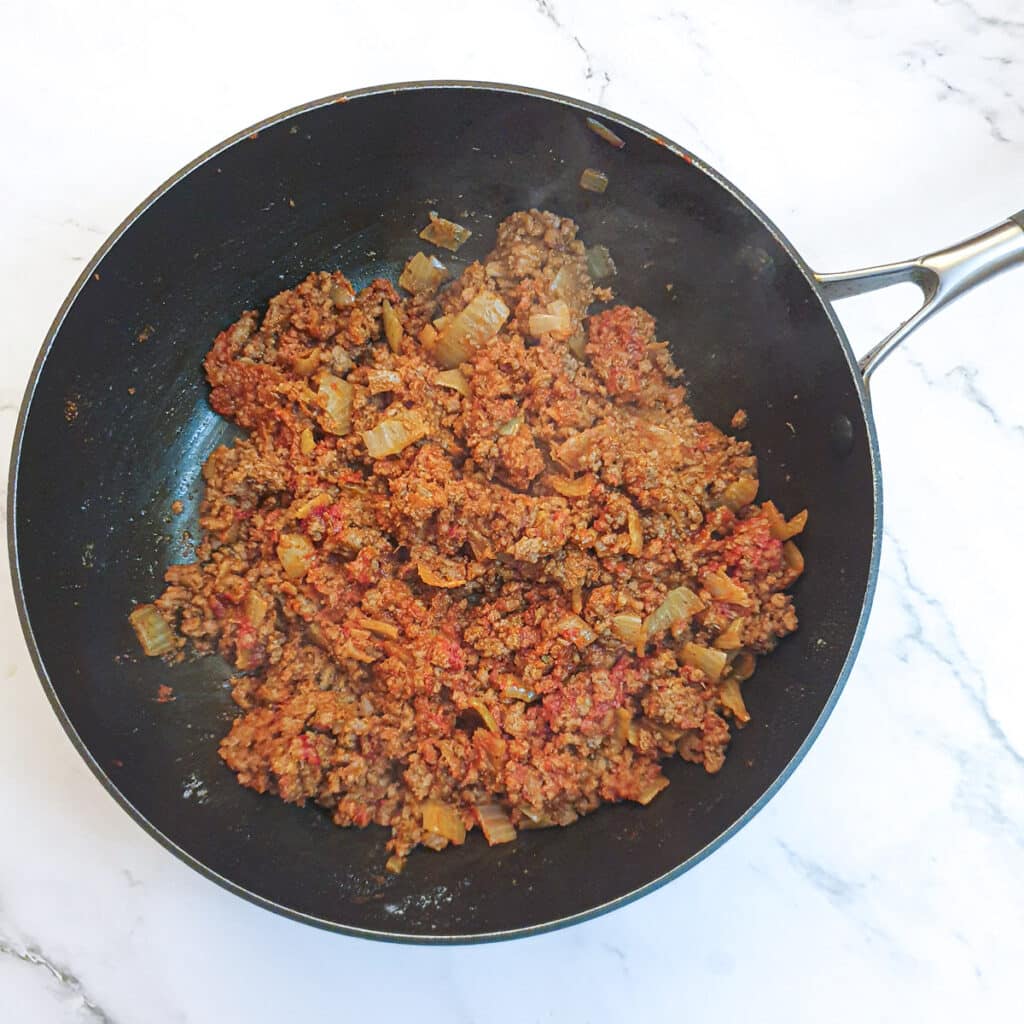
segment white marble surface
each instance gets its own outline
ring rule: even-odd
[[[598,1021],[638,1016],[801,1021],[977,1020],[989,1012],[1020,1020],[1024,906],[1024,684],[1014,643],[1021,600],[1024,427],[1024,269],[983,288],[921,330],[879,373],[873,392],[885,473],[887,514],[880,586],[860,660],[831,722],[793,779],[752,824],[699,868],[637,904],[571,930],[497,946],[453,949],[386,946],[318,932],[254,908],[188,870],[127,819],[80,761],[47,705],[25,650],[5,578],[0,595],[0,1019],[6,1022],[182,1022],[352,1019],[366,1013],[455,1021]],[[381,81],[449,76],[522,82],[599,101],[680,140],[720,168],[769,212],[814,265],[828,270],[912,255],[982,228],[1024,205],[1024,12],[1018,0],[745,0],[726,4],[711,0],[508,0],[500,4],[450,2],[250,4],[98,2],[72,5],[39,0],[6,5],[0,51],[4,159],[0,160],[0,305],[8,312],[0,341],[0,436],[7,451],[23,386],[51,317],[92,251],[138,200],[189,158],[240,127],[310,98]],[[886,330],[913,297],[899,294],[856,300],[842,312],[862,348]],[[280,26],[283,11],[294,12],[302,24]],[[448,44],[430,42],[447,25]]]

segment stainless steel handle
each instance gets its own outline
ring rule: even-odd
[[[881,363],[909,334],[934,313],[976,285],[1024,261],[1024,209],[995,227],[947,248],[913,260],[833,274],[813,274],[829,301],[864,293],[895,284],[909,282],[919,286],[925,301],[918,310],[858,361],[866,383]]]

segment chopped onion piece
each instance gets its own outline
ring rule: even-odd
[[[403,329],[400,321],[389,300],[385,298],[382,303],[382,317],[386,339],[390,349],[395,354],[401,354],[402,348]]]
[[[524,421],[523,413],[517,415],[499,425],[496,429],[496,433],[500,436],[511,437],[517,434]]]
[[[566,637],[579,649],[583,649],[593,643],[597,638],[596,633],[579,615],[571,614],[562,618],[555,626],[555,632]]]
[[[753,502],[757,495],[759,482],[756,477],[742,477],[726,486],[721,495],[721,502],[732,511],[736,512]]]
[[[627,511],[627,517],[628,529],[630,541],[628,549],[628,554],[635,556],[641,555],[643,549],[644,535],[641,517],[634,507],[630,506]]]
[[[535,701],[539,698],[539,694],[535,691],[517,682],[510,682],[503,685],[502,690],[502,696],[507,699],[512,699],[521,701],[525,703],[531,703]]]
[[[673,625],[703,610],[704,604],[696,594],[686,586],[680,586],[668,592],[663,601],[643,622],[642,635],[644,642]]]
[[[617,275],[617,269],[609,250],[605,245],[597,244],[586,248],[586,256],[588,272],[593,280],[598,281]]]
[[[245,617],[252,626],[257,627],[262,623],[269,608],[268,602],[258,593],[254,590],[250,590],[245,597],[243,605],[243,610]]]
[[[467,701],[467,707],[472,709],[478,714],[486,729],[494,735],[500,735],[500,730],[492,713],[486,704],[482,699],[474,697]]]
[[[461,225],[441,217],[432,210],[429,215],[431,221],[419,234],[420,238],[438,246],[453,252],[457,251],[472,235],[472,231]]]
[[[429,435],[429,427],[415,410],[403,409],[397,415],[385,417],[372,429],[361,434],[369,455],[376,459],[398,454],[410,445]]]
[[[585,120],[587,126],[592,132],[617,149],[621,149],[625,147],[625,141],[620,137],[611,129],[602,123],[593,118],[588,116]]]
[[[466,830],[461,818],[456,809],[450,805],[438,800],[427,800],[422,807],[422,823],[424,830],[442,837],[457,845],[461,845],[465,841]]]
[[[336,284],[331,287],[329,294],[331,300],[337,308],[344,308],[353,304],[355,296],[351,286],[347,281],[344,286]]]
[[[669,780],[663,776],[660,776],[643,785],[635,798],[636,802],[646,806],[653,800],[656,795],[669,786]]]
[[[632,723],[632,714],[628,708],[618,707],[613,711],[614,727],[614,735],[618,742],[625,744],[628,740]]]
[[[281,535],[276,551],[280,562],[289,579],[299,579],[305,576],[312,563],[315,552],[315,547],[308,537],[303,534],[291,534],[287,533]]]
[[[561,298],[548,304],[548,313],[534,313],[529,316],[528,328],[531,335],[538,338],[545,333],[568,334],[572,329],[571,311],[568,306]]]
[[[293,358],[292,367],[293,372],[302,377],[309,377],[318,367],[320,363],[320,351],[314,348],[306,353],[305,355]]]
[[[516,837],[516,832],[505,810],[497,803],[490,802],[476,805],[474,810],[484,836],[489,845],[494,845],[514,841]]]
[[[548,477],[551,487],[559,494],[566,497],[580,497],[588,495],[593,489],[596,483],[595,477],[590,472],[579,477],[573,478],[567,478],[559,476]]]
[[[731,651],[740,649],[742,646],[743,634],[746,621],[742,616],[732,620],[714,641],[714,646],[720,650]]]
[[[417,252],[407,263],[399,279],[399,285],[406,290],[414,294],[434,291],[451,276],[448,270],[435,256],[428,256],[422,252]]]
[[[716,572],[705,574],[702,582],[704,586],[715,600],[733,604],[743,607],[750,607],[752,602],[746,590],[735,582],[723,572]]]
[[[635,647],[641,637],[643,623],[640,616],[632,614],[622,614],[614,616],[610,621],[612,630],[618,638],[631,647]]]
[[[567,346],[572,354],[582,363],[585,359],[585,352],[587,341],[581,326],[568,339]]]
[[[316,442],[312,430],[306,427],[301,433],[299,442],[301,454],[310,455],[316,448]]]
[[[172,652],[175,648],[174,636],[158,608],[152,604],[144,604],[136,607],[129,615],[129,619],[144,653],[148,656],[162,656]]]
[[[607,188],[609,179],[604,173],[592,168],[586,168],[582,173],[579,182],[580,187],[585,190],[597,193],[604,193]]]
[[[418,562],[417,565],[417,572],[422,582],[429,586],[444,589],[450,589],[462,586],[467,582],[465,578],[455,578],[445,577],[436,572],[428,566]]]
[[[583,606],[583,596],[582,587],[578,585],[571,589],[571,604],[573,612],[577,614],[581,613]]]
[[[445,387],[456,391],[465,397],[469,397],[470,393],[470,388],[469,383],[460,369],[457,368],[438,372],[434,379],[434,383],[439,386]]]
[[[728,659],[726,652],[702,646],[688,641],[684,646],[682,651],[684,664],[690,667],[701,670],[710,679],[715,682],[720,679]]]
[[[775,539],[786,541],[802,532],[806,525],[808,518],[808,510],[805,509],[795,515],[787,522],[771,501],[763,503],[762,509],[768,518],[772,535]]]
[[[799,549],[793,541],[789,540],[783,544],[782,552],[785,563],[789,568],[799,574],[803,572],[805,563],[804,558]]]
[[[376,369],[368,371],[367,380],[369,393],[374,395],[397,389],[401,384],[402,378],[396,371],[383,369]]]
[[[751,677],[754,673],[756,668],[756,658],[754,654],[749,651],[740,651],[733,660],[730,666],[730,675],[734,677],[741,682],[745,681]]]
[[[354,386],[348,381],[325,372],[320,378],[317,393],[328,420],[327,428],[330,432],[340,436],[346,435],[351,427],[351,410],[354,393]]]
[[[399,635],[399,631],[397,627],[391,623],[381,620],[360,616],[355,621],[359,627],[377,635],[393,640],[397,639]]]
[[[480,293],[445,325],[438,337],[433,349],[434,358],[445,368],[452,369],[467,361],[475,349],[494,337],[508,318],[510,311],[501,298],[492,292],[485,291]]]
[[[406,862],[406,858],[397,854],[393,854],[387,858],[384,866],[386,871],[396,875],[401,873],[404,868]]]
[[[750,716],[745,705],[738,680],[735,676],[731,676],[723,682],[720,692],[720,699],[722,704],[733,716],[737,722],[742,725],[750,722]]]

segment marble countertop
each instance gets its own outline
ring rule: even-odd
[[[618,912],[567,930],[498,946],[451,948],[394,947],[320,932],[257,909],[187,869],[137,827],[104,792],[74,750],[47,704],[24,646],[6,577],[0,592],[0,822],[0,1015],[7,1022],[182,1022],[346,1019],[364,1014],[459,1021],[594,1021],[703,1012],[717,1019],[775,1021],[953,1020],[1020,1008],[1020,956],[1024,943],[1024,684],[1009,637],[1019,606],[1024,449],[1024,269],[985,286],[921,329],[879,372],[872,387],[886,483],[886,520],[879,589],[860,658],[838,707],[809,756],[767,808],[723,849],[675,882]],[[93,251],[136,203],[191,157],[250,122],[317,96],[383,81],[452,77],[524,83],[596,101],[661,130],[714,164],[764,208],[816,268],[832,270],[915,255],[986,227],[1024,205],[1024,14],[1017,0],[785,0],[723,4],[710,0],[524,0],[353,5],[307,0],[293,28],[273,3],[78,4],[39,0],[7,9],[0,62],[5,157],[1,162],[0,303],[10,316],[0,340],[0,437],[7,452],[26,376],[54,312]],[[911,310],[915,298],[900,290],[850,301],[840,310],[856,346],[865,349]]]

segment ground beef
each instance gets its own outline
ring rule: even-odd
[[[715,773],[724,761],[732,722],[746,720],[737,682],[798,623],[787,589],[803,568],[788,524],[770,502],[755,505],[757,463],[748,445],[693,417],[667,347],[646,311],[621,305],[587,316],[595,294],[573,221],[536,210],[514,214],[499,225],[495,251],[446,286],[403,298],[383,279],[356,293],[341,272],[317,273],[272,299],[264,315],[249,311],[217,338],[205,361],[213,408],[247,430],[249,436],[212,453],[204,468],[203,535],[194,564],[170,567],[156,608],[176,632],[171,657],[186,639],[198,652],[219,651],[236,665],[233,693],[241,712],[219,749],[241,784],[295,803],[315,802],[340,825],[390,826],[391,870],[419,843],[439,850],[483,821],[488,841],[507,841],[518,827],[565,825],[609,800],[650,801],[667,783],[659,763],[675,753]],[[435,358],[446,325],[479,296],[501,297],[509,316],[495,337],[477,339],[457,373],[441,374]],[[388,419],[415,433],[388,456],[370,457],[367,435]],[[688,609],[665,622],[657,611],[671,591],[689,595]],[[567,315],[559,330],[530,336],[533,313]],[[347,396],[342,417],[328,400],[330,386]]]

